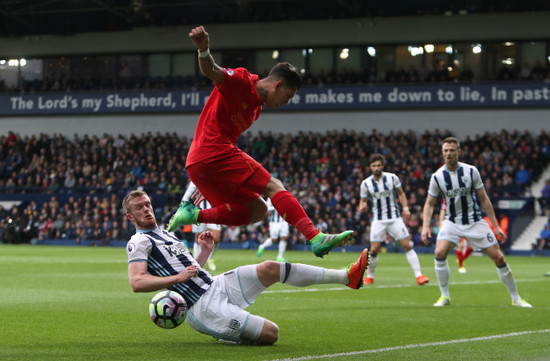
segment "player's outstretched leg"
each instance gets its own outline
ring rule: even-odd
[[[167,231],[171,232],[184,225],[197,224],[197,221],[199,213],[199,209],[194,206],[191,202],[183,201],[180,206],[176,212],[171,218],[167,226]]]
[[[349,243],[353,242],[354,238],[353,231],[345,231],[339,234],[328,234],[321,232],[314,237],[310,240],[305,243],[307,244],[311,244],[312,250],[315,255],[322,258],[327,254],[334,248],[338,246],[342,246]]]
[[[351,264],[346,268],[349,278],[349,282],[347,286],[353,289],[360,289],[363,285],[363,277],[366,269],[369,263],[369,251],[365,248],[362,252],[359,258],[356,262]]]
[[[285,190],[280,190],[271,197],[272,204],[276,210],[281,215],[286,215],[285,220],[290,224],[297,228],[308,241],[305,243],[311,244],[313,253],[318,257],[322,257],[330,252],[334,248],[353,241],[353,231],[346,231],[336,235],[322,233],[317,230],[296,198],[289,192]]]

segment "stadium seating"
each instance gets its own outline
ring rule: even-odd
[[[16,242],[42,241],[48,239],[67,239],[105,244],[112,240],[126,240],[133,231],[131,224],[122,216],[120,201],[128,190],[140,188],[153,195],[159,222],[163,221],[179,203],[188,181],[183,165],[191,141],[173,134],[149,133],[127,137],[121,135],[79,136],[69,139],[57,134],[50,135],[42,134],[23,138],[12,132],[0,138],[0,200],[25,200],[10,209],[0,208],[0,230],[6,230],[8,219],[13,219],[17,232]],[[414,240],[418,235],[429,176],[441,163],[439,140],[451,134],[437,130],[420,134],[397,132],[382,134],[375,131],[368,133],[342,130],[325,133],[303,132],[296,134],[246,134],[239,139],[239,146],[254,156],[299,199],[310,218],[321,227],[337,232],[347,229],[356,229],[358,244],[368,243],[369,215],[357,212],[360,182],[369,175],[367,160],[371,153],[382,153],[386,158],[385,170],[395,172],[401,179],[412,213],[408,226]],[[461,160],[478,166],[491,198],[526,195],[530,183],[539,177],[541,171],[550,161],[546,147],[550,138],[545,132],[535,134],[503,131],[476,135],[462,139],[463,156]],[[516,183],[516,173],[522,163],[529,176],[527,183]],[[293,231],[291,237],[294,243],[303,243],[301,236]]]

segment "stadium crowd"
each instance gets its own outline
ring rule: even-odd
[[[122,214],[120,200],[130,189],[142,188],[154,197],[158,220],[166,220],[177,207],[185,190],[188,179],[184,167],[191,139],[173,134],[148,133],[128,136],[105,134],[101,137],[75,134],[71,140],[59,134],[24,136],[11,132],[0,136],[0,193],[5,194],[24,193],[33,195],[29,200],[5,210],[0,204],[0,231],[5,242],[39,242],[45,239],[63,239],[106,244],[113,240],[127,240],[135,230]],[[385,171],[396,173],[401,179],[412,215],[407,222],[413,240],[420,246],[419,229],[429,176],[442,164],[439,141],[451,133],[438,130],[417,134],[410,130],[382,134],[373,129],[370,133],[343,130],[324,133],[302,132],[295,134],[247,133],[238,140],[238,146],[258,160],[294,194],[319,229],[340,232],[347,229],[356,230],[356,243],[368,244],[371,215],[358,212],[360,182],[369,175],[368,161],[370,154],[379,153],[386,157]],[[530,184],[539,177],[542,170],[550,161],[550,135],[544,131],[539,134],[502,130],[498,132],[481,134],[462,139],[463,161],[478,166],[490,198],[525,195]],[[252,245],[265,237],[267,223],[238,227],[223,227],[223,241],[248,243]],[[299,232],[291,231],[290,244],[304,242]],[[437,228],[436,211],[433,224]],[[37,202],[45,197],[47,201]]]
[[[53,92],[92,91],[159,91],[211,87],[211,82],[203,76],[160,76],[154,77],[130,76],[122,74],[115,78],[97,77],[86,75],[86,77],[72,76],[60,76],[56,72],[55,76],[46,75],[44,79],[27,80],[23,79],[20,86],[7,86],[0,78],[0,93],[26,94]],[[435,83],[458,82],[469,83],[474,80],[474,73],[467,68],[460,71],[455,68],[448,70],[447,65],[441,64],[435,69],[417,69],[412,66],[407,69],[399,68],[387,71],[382,71],[372,67],[368,68],[359,72],[346,68],[339,71],[321,71],[316,74],[306,73],[304,77],[304,85],[320,87],[325,86],[331,86],[376,84]],[[498,72],[495,81],[541,81],[550,82],[550,64],[537,63],[532,66],[525,64],[521,67],[502,67]]]

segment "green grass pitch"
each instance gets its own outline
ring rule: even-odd
[[[514,308],[491,260],[483,256],[471,256],[466,262],[467,274],[458,274],[454,255],[450,255],[452,305],[444,308],[431,307],[439,296],[433,265],[433,255],[419,255],[423,271],[431,280],[427,286],[417,286],[404,254],[380,254],[375,283],[356,291],[337,285],[322,285],[300,288],[277,284],[260,296],[248,310],[273,321],[280,326],[280,339],[273,347],[241,346],[220,342],[192,330],[185,324],[173,330],[164,330],[154,325],[148,314],[148,303],[154,293],[136,294],[131,291],[127,277],[127,260],[124,248],[104,248],[1,245],[0,250],[0,360],[336,360],[550,360],[550,278],[542,275],[550,269],[550,260],[544,257],[507,257],[515,276],[521,296],[534,305],[533,309]],[[288,251],[285,256],[288,260],[331,268],[341,268],[356,260],[359,254],[334,251],[322,260],[309,253]],[[241,265],[260,262],[253,250],[219,250],[216,256],[217,274]],[[275,259],[275,251],[266,251],[262,259]]]

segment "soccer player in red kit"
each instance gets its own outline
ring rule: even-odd
[[[213,205],[211,209],[199,210],[191,202],[183,202],[168,224],[168,230],[172,231],[185,224],[206,223],[233,225],[244,225],[263,220],[267,213],[267,205],[261,195],[270,198],[275,209],[290,224],[296,227],[306,238],[316,256],[322,257],[336,247],[353,241],[353,231],[346,231],[339,234],[325,234],[316,229],[295,197],[285,189],[281,181],[275,178],[253,158],[239,149],[235,144],[240,135],[249,128],[260,115],[264,104],[270,108],[286,105],[301,87],[301,77],[296,68],[288,63],[278,63],[272,68],[267,77],[261,79],[244,68],[229,69],[218,66],[210,54],[210,42],[209,35],[201,25],[191,30],[189,36],[198,49],[198,56],[201,72],[216,84],[201,113],[192,144],[187,157],[186,169],[191,180],[195,183],[199,192],[195,204],[205,198]]]

